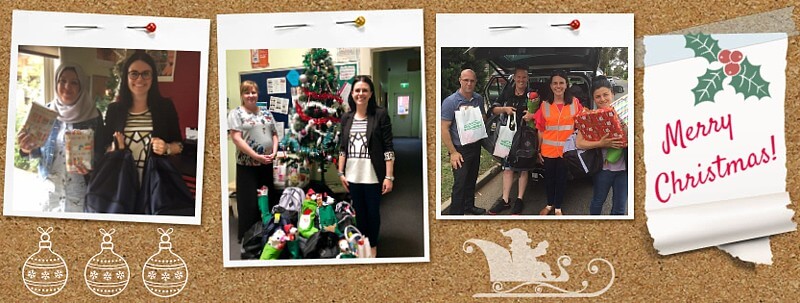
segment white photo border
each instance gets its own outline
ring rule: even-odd
[[[634,14],[436,14],[436,21],[436,152],[436,179],[438,180],[436,188],[436,220],[571,220],[634,219],[634,186],[628,186],[628,213],[624,215],[604,215],[598,216],[582,215],[549,216],[527,215],[523,216],[501,215],[496,216],[480,215],[442,215],[441,160],[440,152],[442,147],[440,123],[442,94],[441,89],[441,48],[448,47],[628,47],[628,92],[635,91],[634,55]],[[629,110],[628,135],[631,142],[628,146],[630,155],[635,155],[633,142],[635,125],[634,118],[634,93],[628,93]],[[551,24],[568,24],[573,20],[579,20],[580,24],[579,30],[574,31],[568,27],[552,27]],[[520,26],[523,28],[496,30],[490,30],[489,26]],[[634,180],[634,165],[628,168],[628,181]],[[510,41],[514,41],[515,45],[509,45]]]
[[[421,83],[425,88],[425,55],[423,10],[415,10],[390,10],[280,13],[266,14],[233,14],[217,16],[217,32],[219,88],[220,146],[222,237],[224,267],[251,267],[360,264],[430,262],[428,203],[428,185],[427,142],[426,129],[422,126],[423,166],[423,202],[424,252],[423,257],[347,259],[279,260],[262,261],[258,260],[231,260],[229,248],[230,241],[228,211],[228,181],[227,107],[226,50],[263,49],[312,48],[317,47],[340,48],[420,47]],[[357,27],[353,24],[336,24],[336,22],[353,20],[362,15],[367,23],[362,27]],[[305,22],[306,27],[275,29],[279,25],[292,25]],[[421,120],[426,121],[425,106],[421,106]],[[421,90],[421,98],[425,101],[425,89]],[[302,39],[298,38],[313,35],[314,39]]]
[[[8,119],[7,127],[5,184],[3,216],[15,216],[135,222],[201,225],[204,154],[205,148],[205,131],[210,31],[210,19],[200,19],[73,13],[14,10],[12,16],[12,29],[9,71]],[[200,53],[200,63],[198,113],[198,138],[195,205],[195,217],[125,214],[65,213],[31,212],[16,211],[13,206],[14,182],[13,178],[14,152],[16,106],[15,102],[16,92],[18,49],[20,45],[96,48],[142,49],[191,51]],[[151,22],[157,24],[157,30],[151,34],[142,29],[128,29],[127,26],[145,26]],[[98,26],[91,29],[65,29],[66,25],[79,26]]]

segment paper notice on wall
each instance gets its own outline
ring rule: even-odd
[[[660,254],[665,255],[716,246],[744,261],[771,265],[772,259],[768,236],[796,230],[796,224],[792,222],[794,212],[786,207],[792,203],[786,189],[786,150],[784,128],[784,108],[786,80],[787,35],[781,34],[718,35],[690,34],[683,36],[649,36],[644,39],[646,49],[644,92],[646,103],[643,116],[646,176],[646,211],[648,229]]]
[[[280,78],[271,78],[267,79],[267,90],[268,94],[285,94],[286,92],[287,80],[284,76]]]
[[[358,57],[358,48],[338,48],[337,51],[336,58],[336,62],[350,62],[357,61]]]
[[[284,114],[288,114],[289,100],[290,99],[278,97],[271,96],[270,99],[269,106],[269,110],[272,112]]]
[[[284,135],[284,131],[285,127],[284,126],[284,122],[276,121],[275,120],[276,134],[278,135],[279,141],[283,139]]]
[[[344,81],[349,80],[355,76],[356,71],[356,67],[353,65],[343,65],[339,67],[339,80],[340,80]]]

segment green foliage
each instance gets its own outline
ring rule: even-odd
[[[628,59],[628,48],[624,47],[605,47],[600,49],[600,56],[598,69],[604,72],[605,76],[616,76],[622,78],[627,79]]]
[[[473,69],[477,75],[476,92],[482,95],[486,94],[482,91],[485,86],[488,79],[487,64],[485,60],[476,60],[473,55],[466,52],[469,48],[457,47],[456,48],[448,47],[441,49],[441,95],[442,101],[460,88],[459,77],[462,70],[468,68]]]
[[[708,69],[706,73],[698,78],[698,85],[692,90],[695,96],[695,105],[704,102],[714,102],[714,97],[718,92],[723,90],[722,82],[725,77],[724,71],[721,67],[720,69],[714,70]]]
[[[733,76],[730,84],[737,93],[743,94],[745,99],[754,96],[758,98],[766,97],[770,96],[769,91],[769,85],[770,83],[763,79],[760,74],[760,65],[754,65],[746,58],[740,63],[741,69],[737,75]]]
[[[696,34],[688,34],[684,36],[686,41],[685,47],[693,50],[696,57],[701,57],[706,59],[710,62],[714,62],[717,61],[717,56],[721,50],[718,44],[718,40],[714,39],[709,35],[700,33]]]

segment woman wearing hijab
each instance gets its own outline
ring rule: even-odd
[[[66,154],[65,134],[77,130],[93,130],[96,138],[103,127],[103,120],[91,97],[89,89],[89,78],[78,64],[70,63],[62,63],[55,72],[56,98],[46,106],[50,109],[54,110],[59,114],[44,145],[40,147],[33,146],[32,139],[27,133],[21,132],[17,138],[20,148],[20,154],[40,159],[38,167],[39,176],[53,183],[53,189],[49,194],[49,198],[42,206],[42,211],[55,212],[83,212],[88,179],[88,170],[79,163],[74,163],[77,168],[77,172],[68,172]],[[95,141],[94,147],[95,159],[102,153],[102,149]]]

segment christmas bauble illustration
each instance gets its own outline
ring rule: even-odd
[[[130,278],[130,270],[125,259],[115,252],[111,235],[116,231],[113,229],[107,231],[100,229],[102,236],[101,251],[89,260],[86,265],[84,274],[87,287],[98,296],[111,297],[118,295],[126,288]]]
[[[188,282],[188,269],[186,264],[180,256],[172,252],[172,247],[169,236],[174,230],[171,228],[165,231],[160,228],[158,230],[161,235],[159,246],[159,251],[148,259],[144,265],[142,273],[142,278],[146,288],[154,295],[161,297],[171,297],[176,295],[181,292]]]
[[[67,266],[63,258],[59,255],[51,250],[52,245],[49,234],[54,230],[50,226],[46,231],[39,226],[38,231],[41,233],[38,251],[29,257],[24,264],[22,270],[22,277],[26,288],[36,295],[41,296],[51,296],[56,294],[62,290],[66,284],[68,277],[68,271]]]

